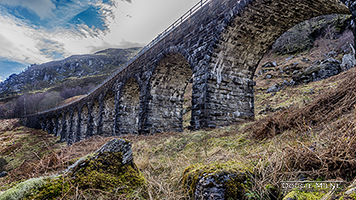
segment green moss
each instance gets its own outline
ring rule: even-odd
[[[24,182],[20,183],[14,187],[0,194],[0,200],[16,200],[25,198],[26,196],[30,194],[31,190],[35,190],[42,187],[42,186],[46,184],[47,181],[51,179],[51,177],[43,177],[39,178],[36,178],[30,179]]]
[[[356,194],[354,193],[352,194],[349,195],[349,196],[354,199],[356,199]]]
[[[90,195],[97,192],[107,192],[117,194],[123,194],[128,195],[137,189],[145,186],[145,179],[134,164],[130,165],[121,165],[122,157],[122,153],[109,153],[107,152],[102,154],[96,159],[88,159],[84,160],[70,171],[68,174],[61,175],[57,179],[46,184],[38,190],[34,191],[32,195],[27,198],[30,199],[54,199],[58,197],[63,197],[64,195],[71,196],[76,195],[76,190],[83,191],[83,195]]]
[[[242,163],[234,161],[223,163],[215,163],[208,165],[196,164],[198,165],[192,165],[186,168],[183,173],[182,183],[184,187],[188,188],[188,195],[193,196],[198,182],[201,178],[214,177],[217,184],[222,184],[225,191],[225,199],[233,199],[239,196],[243,196],[246,192],[251,186],[251,181],[247,173],[252,173],[252,169]],[[230,175],[228,180],[222,180],[218,178],[226,175]]]

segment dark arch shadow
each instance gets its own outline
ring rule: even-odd
[[[137,80],[132,76],[126,80],[120,92],[118,103],[117,115],[118,127],[118,134],[138,134],[140,127],[139,128],[140,120],[139,114],[140,108],[140,87]]]
[[[150,132],[151,133],[167,131],[183,131],[183,104],[184,100],[183,98],[186,87],[193,74],[191,67],[186,58],[182,54],[171,52],[162,57],[154,69],[149,83],[149,90],[151,98],[149,102],[148,120],[151,125]]]

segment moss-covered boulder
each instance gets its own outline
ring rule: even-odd
[[[131,146],[131,142],[120,139],[113,139],[94,153],[80,159],[66,170],[59,175],[49,179],[39,187],[34,188],[29,191],[26,191],[24,196],[28,199],[99,199],[115,199],[118,197],[125,197],[131,195],[134,191],[143,189],[145,186],[145,179],[139,171],[133,161]]]
[[[249,174],[251,174],[251,170],[247,167],[241,163],[232,161],[225,163],[214,163],[209,165],[205,165],[199,164],[190,166],[186,168],[183,174],[182,182],[183,186],[187,188],[187,191],[192,198],[201,200],[210,199],[218,200],[233,199],[242,199],[251,187],[251,183]]]

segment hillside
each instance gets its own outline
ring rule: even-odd
[[[349,44],[353,44],[354,38],[347,23],[348,16],[334,16],[314,19],[313,23],[309,21],[298,25],[282,36],[260,62],[255,74],[255,120],[216,129],[209,129],[191,132],[185,127],[189,126],[192,84],[188,85],[184,98],[184,132],[166,132],[148,136],[134,135],[124,135],[119,137],[131,142],[135,165],[145,179],[145,184],[127,193],[119,193],[126,188],[119,184],[115,190],[98,189],[93,186],[82,190],[71,181],[63,179],[60,190],[55,190],[55,185],[37,186],[28,191],[13,187],[20,182],[30,187],[30,181],[40,177],[50,177],[59,173],[80,159],[94,152],[114,137],[97,137],[87,139],[69,146],[58,143],[59,138],[47,134],[41,130],[35,130],[21,126],[16,119],[0,120],[0,173],[5,170],[8,174],[0,179],[0,200],[5,199],[4,195],[13,195],[26,194],[28,199],[36,199],[36,195],[51,195],[48,199],[192,199],[193,195],[208,198],[223,194],[225,199],[273,199],[294,200],[301,199],[310,200],[314,199],[337,200],[356,199],[356,169],[355,165],[356,157],[356,89],[356,68],[349,68],[342,60],[353,52]],[[341,183],[335,191],[328,188],[320,188],[314,183],[310,190],[294,187],[285,189],[281,181],[325,181],[322,183]],[[310,39],[300,40],[296,36],[294,41],[288,39],[292,35]],[[304,34],[295,34],[302,29],[309,29]],[[78,79],[73,79],[73,88]],[[290,45],[287,49],[283,48],[284,44]],[[317,27],[310,24],[320,23]]]
[[[38,65],[32,65],[18,75],[14,74],[7,78],[4,82],[0,83],[0,118],[5,118],[18,117],[24,114],[29,114],[47,110],[52,108],[69,102],[70,98],[86,94],[104,81],[113,71],[118,70],[121,65],[125,63],[138,52],[141,48],[130,48],[128,49],[108,49],[97,52],[91,55],[75,55],[63,60],[50,62]]]
[[[14,74],[10,76],[4,81],[0,83],[0,98],[3,98],[32,91],[41,90],[55,86],[59,84],[64,84],[70,78],[76,78],[81,79],[88,77],[106,75],[118,69],[120,65],[124,64],[140,50],[140,48],[131,48],[127,49],[108,49],[91,54],[85,55],[73,55],[63,60],[50,62],[37,65],[38,64],[33,64],[19,74]]]

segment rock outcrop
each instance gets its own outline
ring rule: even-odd
[[[74,55],[63,60],[44,63],[39,65],[33,64],[29,66],[26,70],[18,74],[13,74],[4,81],[0,83],[0,97],[10,94],[20,93],[36,89],[42,89],[42,87],[48,87],[60,83],[70,77],[75,77],[79,78],[87,76],[106,74],[118,69],[120,65],[125,63],[141,48],[132,48],[128,49],[108,49],[91,54],[85,55]]]
[[[341,67],[343,71],[346,71],[356,66],[356,60],[355,55],[356,53],[354,47],[350,44],[349,44],[351,49],[351,53],[344,55],[342,61]]]
[[[293,75],[293,81],[292,79],[293,84],[307,84],[307,83],[320,80],[325,79],[338,74],[342,71],[341,68],[341,62],[332,58],[329,58],[321,63],[321,64],[317,66],[313,66],[308,68],[303,72]]]
[[[272,48],[272,52],[279,54],[292,54],[304,51],[312,48],[315,41],[318,37],[328,34],[331,37],[337,37],[344,31],[352,28],[351,25],[351,16],[349,15],[342,16],[338,15],[330,15],[328,16],[320,16],[310,20],[301,23],[295,26],[286,32],[273,44]]]

